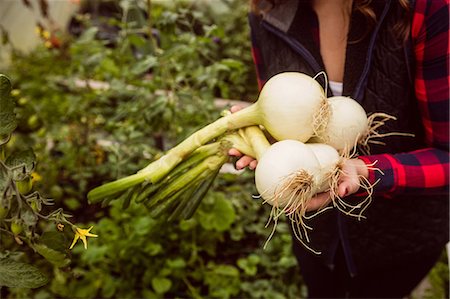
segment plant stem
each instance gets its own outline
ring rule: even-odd
[[[204,179],[204,174],[215,170],[216,169],[221,167],[226,159],[226,155],[220,154],[208,157],[203,161],[199,164],[195,166],[191,169],[178,177],[171,183],[169,187],[165,188],[155,195],[146,206],[150,208],[154,207],[164,201],[165,199],[170,197],[190,184],[192,184],[197,181]]]
[[[151,16],[152,6],[151,0],[147,0],[147,19],[148,33],[148,37],[153,51],[155,51],[158,47],[158,45],[153,36],[153,32],[152,29],[153,27],[152,20]]]
[[[220,168],[218,168],[208,179],[201,183],[201,185],[196,189],[189,202],[187,202],[185,206],[184,205],[183,210],[180,215],[182,219],[186,220],[192,217],[195,211],[196,211],[202,200],[212,185],[220,170]]]
[[[256,114],[257,110],[256,103],[250,106],[237,112],[223,117],[197,131],[176,146],[171,149],[162,157],[156,161],[150,164],[139,172],[143,172],[148,174],[148,179],[154,183],[158,181],[163,177],[175,166],[184,159],[194,150],[204,144],[228,131],[231,131],[243,127],[256,124],[258,119]]]
[[[87,196],[90,203],[97,203],[103,199],[121,192],[128,188],[145,181],[148,175],[141,172],[142,173],[137,173],[120,179],[103,185],[94,189],[89,192]]]
[[[175,179],[195,165],[200,163],[208,157],[214,155],[218,153],[221,147],[220,142],[215,142],[211,144],[204,145],[195,150],[189,157],[176,166],[173,170],[168,173],[164,179],[155,184],[150,183],[139,191],[140,193],[136,198],[136,202],[140,202],[144,201],[152,196],[164,188],[169,188],[170,185]]]
[[[250,145],[253,149],[254,153],[253,157],[259,160],[263,156],[265,152],[271,145],[262,131],[259,127],[260,126],[250,126],[243,129]]]
[[[231,134],[227,134],[227,135],[223,137],[223,139],[230,142],[232,147],[237,149],[243,154],[250,156],[255,157],[255,153],[252,147],[248,142],[248,141],[243,138],[239,133],[233,133]]]

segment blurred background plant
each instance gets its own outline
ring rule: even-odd
[[[14,83],[18,127],[7,146],[12,149],[33,148],[39,163],[33,171],[40,180],[33,182],[44,196],[53,199],[56,207],[60,207],[72,214],[74,222],[95,226],[94,233],[100,237],[90,240],[87,252],[80,245],[73,248],[70,264],[60,267],[38,262],[33,255],[22,255],[19,259],[28,260],[49,275],[49,283],[39,288],[1,288],[1,295],[10,298],[100,298],[177,298],[227,298],[234,297],[257,298],[292,298],[305,296],[305,290],[295,259],[291,253],[291,239],[288,226],[278,224],[277,233],[266,249],[261,249],[272,228],[264,228],[270,209],[254,199],[253,172],[222,172],[192,219],[170,224],[152,219],[141,206],[115,201],[110,205],[88,205],[86,193],[94,187],[134,172],[200,127],[216,118],[232,101],[226,100],[253,101],[257,95],[257,86],[251,56],[247,17],[247,2],[236,0],[193,1],[96,0],[81,2],[77,13],[73,15],[66,30],[52,30],[41,22],[35,25],[40,44],[31,52],[18,51],[9,42],[8,32],[3,30],[4,46],[12,48],[10,65],[0,68]],[[448,295],[448,277],[433,285],[432,289]],[[1,251],[14,251],[16,244],[2,242]],[[445,254],[438,270],[447,269]]]
[[[17,121],[15,113],[15,103],[10,93],[17,94],[17,90],[11,90],[11,82],[7,76],[0,74],[0,211],[0,240],[2,244],[0,254],[0,287],[19,288],[26,289],[37,288],[46,284],[50,276],[35,265],[41,265],[49,267],[66,268],[70,262],[70,249],[75,245],[77,240],[81,237],[86,249],[87,245],[86,236],[97,237],[89,232],[92,227],[85,233],[84,229],[78,227],[67,219],[72,217],[65,213],[62,208],[53,207],[53,200],[43,196],[33,187],[33,183],[40,180],[39,175],[34,172],[36,164],[36,157],[32,148],[24,149],[15,148],[10,142],[17,125]],[[75,237],[69,249],[70,233]]]

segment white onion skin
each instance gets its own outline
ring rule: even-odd
[[[323,192],[330,188],[329,175],[335,172],[340,163],[341,158],[337,150],[331,146],[326,144],[318,143],[307,143],[306,146],[311,149],[319,162],[321,169],[318,175],[320,181],[321,182],[317,184],[320,186],[316,192]]]
[[[368,127],[368,120],[366,112],[360,104],[352,98],[343,96],[334,96],[327,99],[331,113],[325,130],[320,132],[319,136],[312,138],[310,142],[324,143],[333,147],[339,151],[352,149],[357,143],[358,139],[362,137],[366,134]]]
[[[256,188],[263,199],[273,206],[283,207],[287,202],[289,198],[282,198],[277,203],[273,202],[273,196],[279,190],[282,180],[288,176],[301,170],[305,171],[313,177],[320,171],[320,164],[312,150],[303,143],[295,140],[285,140],[274,143],[270,146],[259,160],[255,172],[255,180]]]
[[[311,77],[305,74],[297,72],[285,72],[276,75],[270,78],[263,87],[258,98],[257,105],[263,121],[262,124],[266,129],[275,139],[280,140],[291,139],[305,142],[313,135],[314,131],[313,124],[315,115],[321,107],[326,98],[324,91],[320,84]]]

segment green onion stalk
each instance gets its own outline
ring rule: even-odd
[[[244,154],[257,157],[267,149],[270,145],[262,131],[256,126],[251,126],[223,136],[220,140],[206,145],[202,145],[197,149],[186,159],[177,166],[162,180],[155,184],[143,184],[139,190],[136,190],[137,195],[134,200],[139,203],[143,203],[150,210],[150,216],[156,218],[165,215],[169,221],[176,220],[187,219],[191,217],[210,188],[224,163],[228,161],[228,150],[232,147],[239,149]],[[255,143],[255,149],[261,152],[256,154],[251,143]]]
[[[250,106],[235,113],[224,116],[197,131],[188,137],[183,141],[171,149],[159,159],[152,162],[144,168],[134,174],[105,184],[95,188],[90,191],[87,196],[90,203],[96,203],[121,194],[128,189],[132,188],[145,182],[147,184],[157,184],[169,175],[174,168],[189,157],[194,152],[198,149],[200,153],[205,150],[202,146],[223,135],[230,135],[229,140],[229,145],[224,147],[225,149],[233,146],[233,139],[237,139],[237,137],[231,137],[232,132],[240,128],[252,125],[258,124],[259,115],[259,111],[257,103]],[[224,145],[225,138],[220,142]],[[234,146],[239,148],[239,144],[235,144]],[[241,148],[244,152],[246,150]]]
[[[247,126],[258,124],[259,114],[258,104],[256,103],[235,113],[224,116],[197,131],[188,137],[183,141],[171,149],[159,159],[152,162],[144,168],[132,175],[105,184],[95,188],[90,191],[87,196],[90,203],[96,203],[122,193],[126,190],[144,182],[152,184],[156,184],[166,177],[173,169],[188,157],[192,152],[211,141],[225,134]]]

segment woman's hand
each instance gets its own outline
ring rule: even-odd
[[[339,197],[343,198],[350,195],[355,193],[359,190],[360,186],[360,180],[361,176],[367,179],[368,177],[368,169],[365,163],[361,160],[356,158],[357,159],[349,159],[343,164],[341,176],[339,177],[338,188],[337,193]],[[308,204],[307,211],[314,211],[326,206],[331,202],[330,192],[324,192],[316,195],[312,198]]]
[[[237,149],[233,148],[229,150],[228,155],[240,158],[236,162],[235,166],[237,170],[247,167],[252,170],[256,169],[257,164],[257,160],[252,157],[246,155],[242,155]],[[240,110],[245,107],[243,107],[238,105],[235,105],[230,108],[230,112],[234,113]]]
[[[239,158],[235,164],[236,169],[243,169],[243,168],[247,167],[252,170],[256,169],[257,164],[257,160],[250,156],[244,155],[234,148],[233,148],[228,151],[228,155],[232,156],[239,157]]]

